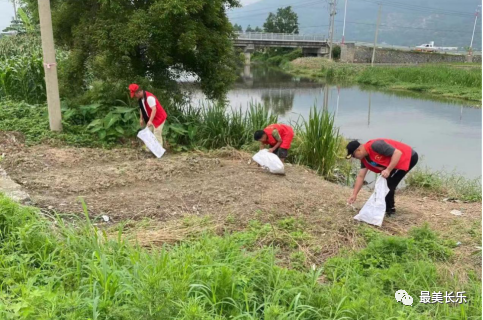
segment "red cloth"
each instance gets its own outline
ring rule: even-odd
[[[396,149],[402,152],[401,158],[395,167],[397,169],[408,171],[410,166],[411,159],[412,153],[412,148],[406,144],[396,141],[388,139],[375,139],[371,140],[364,144],[364,146],[369,155],[368,155],[371,160],[384,167],[388,167],[391,161],[391,157],[382,155],[375,152],[372,148],[373,143],[378,140],[382,140]],[[362,161],[366,168],[374,172],[379,173],[381,172],[381,170],[373,166],[364,158],[360,161]]]
[[[268,144],[272,147],[276,145],[278,141],[273,137],[272,133],[275,128],[278,132],[282,140],[282,145],[281,143],[280,148],[286,149],[290,149],[291,143],[293,139],[294,135],[294,131],[293,131],[292,127],[289,126],[284,124],[272,124],[265,128],[264,131],[267,134],[268,140],[266,144]]]

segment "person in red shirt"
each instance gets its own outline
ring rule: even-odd
[[[142,128],[145,124],[152,131],[160,144],[163,145],[163,137],[162,135],[164,124],[167,118],[167,115],[164,109],[155,96],[151,93],[142,89],[139,85],[135,84],[131,84],[129,87],[130,93],[131,98],[135,98],[138,99],[140,111],[140,125]]]
[[[294,135],[294,131],[290,126],[283,124],[271,124],[263,130],[259,130],[255,132],[254,137],[255,141],[261,141],[260,150],[264,149],[266,145],[270,145],[269,152],[274,153],[284,162],[288,154]]]
[[[355,183],[352,196],[348,200],[349,205],[355,202],[358,194],[362,187],[368,170],[381,174],[381,176],[387,179],[387,184],[390,191],[385,198],[386,202],[386,214],[389,216],[395,213],[395,191],[398,185],[404,177],[418,162],[418,154],[409,146],[400,142],[388,139],[375,139],[362,144],[355,140],[348,143],[346,147],[347,151],[347,159],[354,158],[361,160],[361,167]]]

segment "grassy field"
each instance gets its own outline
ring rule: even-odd
[[[257,243],[271,232],[274,226],[260,224],[255,221],[244,231],[218,236],[208,233],[172,246],[142,248],[129,241],[129,230],[120,225],[110,229],[99,229],[87,218],[64,221],[57,217],[38,213],[37,209],[20,206],[0,195],[0,268],[1,276],[0,317],[6,319],[274,319],[481,319],[481,283],[477,275],[467,270],[468,277],[464,280],[442,271],[441,264],[451,264],[454,242],[441,240],[426,227],[412,230],[407,237],[386,236],[370,228],[360,228],[360,237],[367,245],[361,251],[350,251],[329,259],[321,266],[314,266],[308,270],[304,268],[287,269],[278,265],[276,255],[279,244],[259,247]],[[424,304],[419,302],[420,291],[441,292],[449,291],[464,292],[468,303]],[[275,223],[277,228],[300,238],[297,224],[288,218]],[[414,299],[412,307],[405,306],[395,301],[394,292],[400,289],[406,290]],[[303,261],[304,253],[294,250],[290,259]]]
[[[433,96],[461,99],[478,102],[481,106],[482,90],[481,76],[482,72],[481,65],[473,64],[469,67],[462,67],[458,65],[448,64],[412,66],[379,66],[371,67],[367,65],[353,64],[346,64],[331,62],[322,58],[300,58],[284,65],[284,69],[291,74],[317,79],[323,79],[327,81],[335,81],[345,83],[356,83],[375,86],[382,89],[397,90],[404,90],[425,93]]]

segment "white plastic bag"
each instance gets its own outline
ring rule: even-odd
[[[149,128],[142,129],[144,130],[139,131],[137,137],[141,139],[145,144],[148,149],[158,158],[161,158],[164,154],[166,150],[159,143],[154,135]]]
[[[375,186],[374,192],[357,215],[353,217],[354,219],[378,226],[382,226],[383,221],[385,214],[386,207],[385,198],[389,191],[387,184],[387,180],[381,176],[377,180]]]
[[[270,153],[267,149],[263,149],[257,153],[251,158],[261,166],[266,169],[270,172],[276,174],[284,174],[284,165],[277,155]]]

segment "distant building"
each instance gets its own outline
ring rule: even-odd
[[[0,38],[4,37],[5,36],[13,36],[17,34],[17,32],[15,31],[10,31],[8,32],[0,32]]]

